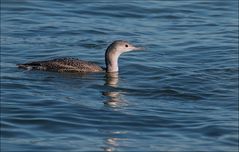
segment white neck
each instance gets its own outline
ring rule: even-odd
[[[120,54],[115,51],[107,51],[105,57],[106,67],[106,71],[109,72],[118,72],[119,68],[118,67],[118,59],[120,55]]]

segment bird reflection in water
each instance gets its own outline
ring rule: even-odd
[[[106,101],[103,103],[107,106],[114,107],[118,107],[127,105],[127,103],[125,99],[123,99],[122,95],[122,91],[117,90],[119,80],[118,73],[119,72],[113,72],[111,73],[106,73],[106,80],[105,85],[110,87],[108,88],[108,90],[103,92],[102,94],[107,97]]]
[[[127,105],[127,103],[125,99],[123,99],[122,95],[122,91],[121,91],[117,89],[119,81],[118,72],[115,72],[111,73],[106,73],[106,80],[105,85],[107,90],[103,92],[103,95],[106,96],[106,100],[103,105],[113,108],[113,110],[117,110],[115,109],[126,105]],[[121,138],[128,133],[126,132],[128,131],[116,131],[114,127],[114,129],[112,128],[114,130],[105,130],[103,131],[107,133],[107,136],[105,140],[105,145],[106,146],[102,147],[105,152],[112,152],[117,151],[118,148],[122,147],[122,142],[127,140],[127,138]]]
[[[125,146],[127,145],[123,145],[124,141],[126,141],[129,139],[125,138],[121,138],[123,137],[118,138],[115,136],[123,136],[123,135],[128,133],[125,131],[111,131],[110,134],[111,137],[107,138],[105,141],[105,146],[101,148],[103,148],[105,152],[111,152],[118,151],[118,149],[124,146]]]

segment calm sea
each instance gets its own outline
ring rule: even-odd
[[[63,151],[67,152],[90,151],[142,151],[146,152],[155,151],[175,151],[179,152],[190,151],[197,151],[234,152],[238,151],[238,6],[238,0],[171,0],[167,1],[145,0],[119,1],[109,0],[99,1],[77,0],[1,0],[1,152],[8,152],[16,151],[29,152]],[[23,70],[17,68],[16,64],[32,61],[49,59],[66,56],[92,61],[104,66],[104,51],[111,42],[118,39],[127,40],[136,45],[145,46],[145,51],[128,53],[121,56],[119,63],[120,71],[118,78],[109,78],[103,73],[98,73],[85,75]]]

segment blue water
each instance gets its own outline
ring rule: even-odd
[[[238,6],[238,0],[187,0],[179,1],[175,0],[165,1],[119,1],[53,0],[1,0],[1,148],[1,152],[20,151],[28,152],[49,151],[161,151],[218,151],[233,152],[238,150]],[[136,45],[144,46],[147,50],[136,52],[126,53],[119,58],[120,72],[118,78],[109,78],[103,73],[88,74],[88,75],[48,72],[40,71],[28,71],[16,68],[16,64],[39,60],[43,60],[66,56],[93,61],[104,67],[104,51],[111,42],[118,39],[127,40]]]

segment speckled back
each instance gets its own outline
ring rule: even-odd
[[[33,69],[40,70],[50,71],[65,72],[99,72],[104,70],[101,67],[94,63],[77,59],[73,58],[57,58],[59,59],[55,59],[46,61],[41,61],[24,64],[23,65],[27,68],[32,67]]]

